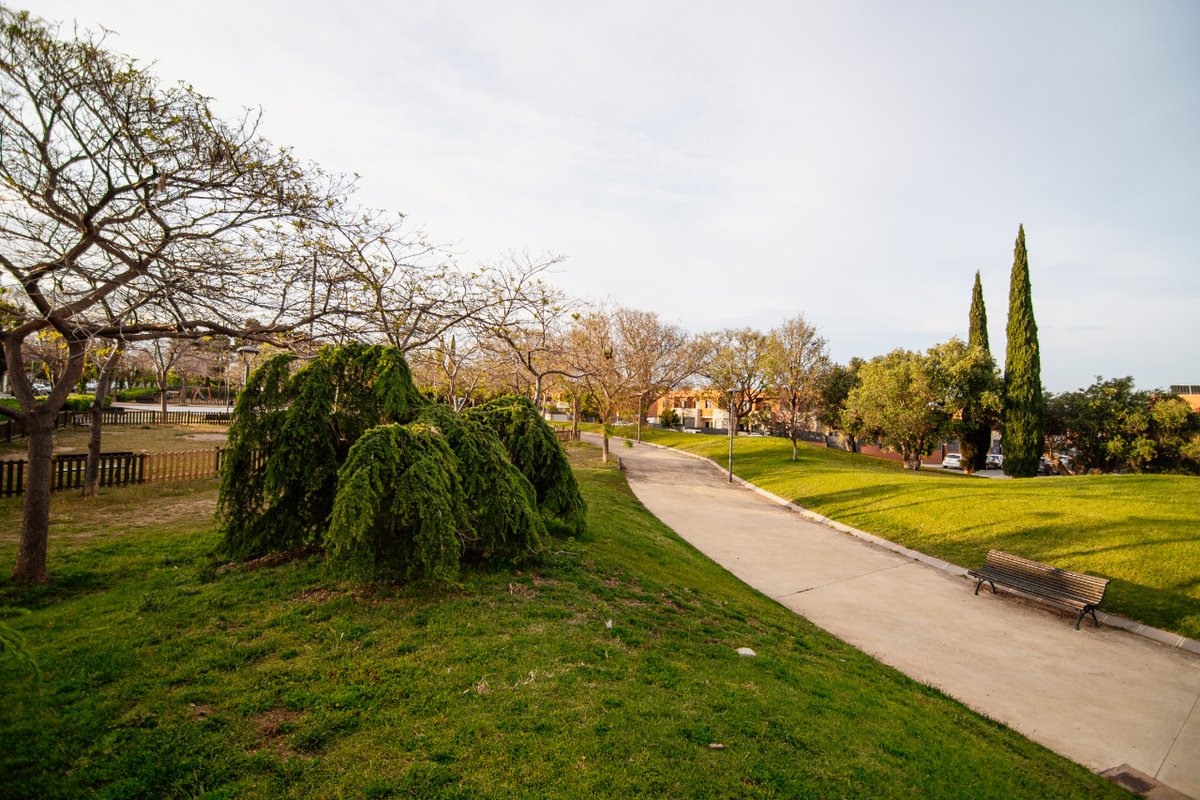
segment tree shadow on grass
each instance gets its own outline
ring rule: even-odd
[[[32,610],[40,610],[62,602],[110,589],[116,577],[111,572],[95,569],[81,569],[77,568],[58,571],[52,575],[49,583],[26,585],[13,583],[9,580],[0,583],[0,602],[10,605]]]

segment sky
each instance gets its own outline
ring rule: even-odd
[[[232,117],[244,107],[262,107],[264,135],[331,171],[359,174],[359,202],[404,213],[412,228],[451,248],[464,268],[499,259],[505,252],[558,253],[567,259],[549,280],[575,296],[649,310],[694,332],[749,325],[764,331],[799,313],[819,328],[836,360],[879,355],[898,347],[921,350],[966,333],[974,273],[981,272],[993,353],[1002,365],[1013,246],[1019,224],[1025,227],[1045,387],[1055,393],[1087,386],[1097,377],[1133,376],[1139,389],[1200,381],[1200,4],[1190,0],[1018,2],[681,2],[345,1],[4,0],[44,18],[111,30],[108,47],[153,64],[160,78],[192,84]]]

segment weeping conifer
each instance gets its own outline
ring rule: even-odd
[[[1024,232],[1021,226],[1016,240],[1011,278],[1004,385],[1004,430],[1003,434],[1004,472],[1013,477],[1036,477],[1044,443],[1044,399],[1040,377],[1040,355],[1032,302],[1028,261]]]
[[[571,535],[581,535],[585,527],[586,507],[568,460],[551,429],[528,398],[520,395],[505,395],[464,412],[468,417],[484,422],[496,431],[506,448],[513,463],[528,479],[536,490],[538,506],[544,516],[563,525]]]
[[[272,551],[321,544],[336,491],[338,470],[352,446],[368,429],[384,423],[408,423],[426,403],[415,387],[404,355],[394,348],[353,344],[322,349],[314,360],[292,374],[293,355],[278,355],[256,370],[238,400],[230,432],[217,509],[225,532],[224,550],[235,558],[253,557]]]
[[[515,451],[542,459],[542,468],[529,468],[547,487],[541,493],[514,462],[491,420],[457,415],[447,406],[429,404],[414,387],[406,360],[397,349],[378,346],[351,345],[323,349],[313,361],[293,373],[295,357],[281,356],[267,362],[252,375],[237,405],[223,472],[219,508],[226,553],[241,559],[304,545],[322,548],[336,571],[357,578],[394,577],[442,580],[454,577],[463,558],[521,560],[541,552],[546,531],[542,513],[575,522],[563,509],[577,509],[581,533],[583,503],[560,445],[542,419],[508,427]],[[555,464],[567,468],[567,477],[555,471]],[[574,491],[575,506],[562,499]],[[539,494],[547,498],[545,508],[539,508]]]
[[[370,429],[352,445],[345,463],[340,468],[326,546],[331,567],[338,573],[361,580],[390,577],[450,580],[457,575],[462,549],[459,533],[467,528],[466,498],[457,462],[444,436],[424,425],[387,424]]]
[[[421,411],[417,421],[443,436],[458,460],[467,508],[468,531],[463,534],[464,556],[487,559],[495,557],[517,562],[541,551],[546,530],[538,510],[536,489],[510,460],[502,442],[494,431],[477,420],[454,412],[447,404],[429,405]]]
[[[991,444],[991,420],[983,411],[977,397],[967,398],[962,411],[960,446],[964,470],[968,472],[974,472],[984,468],[988,450]],[[987,319],[979,270],[975,275],[969,319],[968,348],[979,347],[990,356],[987,326]]]

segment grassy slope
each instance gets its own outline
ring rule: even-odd
[[[232,572],[213,569],[212,483],[139,487],[107,493],[96,505],[67,496],[54,498],[53,586],[24,591],[0,584],[0,603],[33,609],[9,621],[25,634],[45,673],[38,683],[0,660],[0,796],[11,797],[738,797],[1117,797],[1126,795],[1095,776],[866,657],[740,584],[672,534],[638,505],[618,472],[598,467],[594,449],[576,448],[578,472],[591,509],[587,540],[554,543],[559,552],[545,564],[519,573],[470,571],[456,588],[431,596],[406,589],[365,592],[328,583],[315,559]],[[15,531],[19,510],[14,502],[0,502],[0,531]],[[2,535],[0,560],[11,564],[13,535]],[[738,646],[754,647],[758,658],[737,657]]]
[[[1112,578],[1103,608],[1186,636],[1200,637],[1200,477],[1112,475],[1028,480],[989,480],[931,468],[914,473],[893,462],[802,443],[797,463],[790,462],[791,444],[782,439],[741,437],[736,441],[735,472],[747,480],[826,516],[965,567],[981,564],[989,548],[996,548],[1064,568]],[[726,437],[650,432],[643,439],[706,455],[724,465],[728,446]]]

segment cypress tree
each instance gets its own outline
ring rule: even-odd
[[[1023,225],[1016,240],[1011,278],[1004,385],[1004,431],[1003,436],[1004,472],[1013,477],[1036,477],[1044,443],[1044,400],[1040,374],[1040,354],[1032,303],[1028,262]]]
[[[980,397],[968,398],[962,412],[960,448],[963,459],[963,469],[968,472],[974,472],[984,468],[988,449],[991,443],[991,421],[979,406]],[[979,270],[975,275],[969,321],[968,347],[979,347],[990,356],[987,326],[987,318]]]

